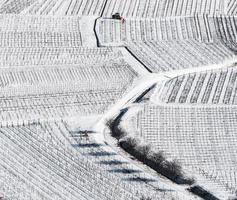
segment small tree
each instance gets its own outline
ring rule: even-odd
[[[138,159],[144,162],[149,156],[151,151],[151,150],[150,146],[146,145],[137,145],[139,146],[135,147],[136,155],[137,159]]]
[[[156,152],[152,153],[151,158],[155,163],[157,165],[161,165],[161,163],[163,163],[166,159],[163,151],[158,151],[160,152]]]
[[[172,172],[179,176],[183,175],[182,174],[182,168],[180,162],[178,160],[174,160],[170,162],[170,168]]]
[[[125,137],[119,140],[119,145],[125,150],[131,152],[133,152],[136,146],[138,145],[139,141],[137,139],[130,137]]]
[[[177,160],[173,160],[175,161],[165,161],[164,164],[165,169],[168,174],[167,175],[174,178],[175,179],[179,176],[183,175],[182,174],[182,170],[180,165]]]

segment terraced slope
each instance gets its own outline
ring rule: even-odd
[[[134,129],[133,133],[139,138],[143,138],[146,143],[150,144],[154,151],[162,151],[170,158],[178,160],[186,171],[193,174],[197,178],[197,182],[205,187],[216,188],[211,191],[221,199],[228,199],[228,196],[231,196],[235,194],[237,189],[236,180],[236,148],[235,143],[237,138],[235,133],[236,125],[236,106],[224,106],[219,105],[213,106],[179,106],[177,103],[176,106],[166,106],[151,104],[147,104],[136,114],[130,117],[130,124]]]
[[[127,18],[124,23],[120,20],[115,20],[103,18],[98,21],[96,29],[99,37],[100,44],[104,46],[124,46],[138,58],[152,72],[158,72],[200,67],[206,65],[222,63],[223,62],[234,57],[237,51],[236,24],[236,16],[219,16],[200,15],[194,16],[155,18]]]
[[[36,2],[38,0],[2,0],[0,4],[0,13],[3,14],[18,14],[28,7]]]
[[[157,95],[157,102],[169,103],[192,104],[225,104],[236,105],[236,67],[232,67],[219,70],[215,70],[203,72],[188,74],[174,78],[167,82],[162,90],[160,95]]]
[[[33,196],[37,199],[108,199],[137,199],[128,188],[130,186],[124,187],[119,181],[119,179],[106,173],[103,169],[96,166],[85,157],[80,155],[70,144],[64,136],[60,133],[60,129],[49,125],[39,125],[41,124],[23,127],[13,128],[1,128],[1,145],[5,147],[1,151],[1,160],[5,161],[1,163],[1,169],[7,172],[6,177],[9,173],[10,178],[14,174],[18,174],[14,178],[17,182],[24,183],[21,185],[15,185],[15,181],[11,182],[12,186],[10,188],[7,182],[1,182],[1,190],[7,194],[9,194],[8,198],[16,199],[17,198],[31,199]],[[29,189],[24,189],[24,186],[30,188],[32,192],[31,194],[28,193]],[[21,189],[21,192],[14,190],[14,186]],[[28,164],[23,162],[27,160]],[[107,191],[109,187],[111,191]],[[125,195],[122,198],[121,194]]]
[[[226,6],[225,1],[217,0],[191,0],[193,1],[185,0],[150,0],[146,1],[138,0],[128,0],[130,1],[122,0],[118,1],[114,0],[109,0],[107,4],[105,9],[104,16],[108,17],[113,13],[119,12],[127,18],[155,18],[159,17],[178,16],[187,16],[201,14],[208,14],[212,15],[219,14],[224,14]],[[228,6],[233,8],[234,1],[231,1]]]
[[[115,117],[124,108],[129,110],[127,118],[123,121],[127,132],[142,140],[143,144],[149,143],[153,151],[163,151],[171,159],[177,159],[181,162],[184,172],[195,176],[197,183],[221,199],[225,200],[237,194],[236,175],[236,82],[236,65],[218,70],[200,72],[200,69],[219,68],[223,62],[229,63],[236,60],[237,48],[237,33],[236,2],[231,0],[91,0],[1,0],[0,4],[0,161],[0,199],[37,199],[41,200],[52,199],[139,200],[150,199],[181,200],[201,199],[187,191],[188,185],[181,186],[176,185],[135,160],[115,145],[116,141],[106,134],[105,120]],[[112,20],[110,16],[116,12],[121,13],[125,20]],[[147,93],[147,88],[153,88],[148,95],[142,96]],[[186,73],[188,68],[194,73]]]
[[[9,14],[17,13],[20,14],[42,15],[63,15],[61,16],[67,15],[94,16],[98,16],[101,14],[103,7],[105,3],[105,0],[50,0],[19,0],[21,1],[15,0],[9,0],[11,1],[6,1],[1,4],[0,5],[0,13]]]
[[[36,68],[40,66],[48,66],[52,65],[53,66],[58,65],[62,66],[63,65],[87,65],[85,64],[92,65],[98,63],[102,63],[103,61],[107,62],[111,59],[121,58],[122,54],[118,49],[118,51],[113,48],[107,47],[109,48],[99,48],[77,47],[43,47],[45,48],[37,47],[0,47],[0,68],[20,67],[34,67]]]
[[[91,140],[80,139],[77,134],[71,132],[66,122],[58,122],[56,123],[39,123],[26,126],[0,128],[0,132],[1,156],[0,169],[2,176],[0,180],[1,191],[5,193],[7,198],[16,199],[20,198],[29,199],[33,197],[36,199],[96,199],[109,200],[113,199],[117,200],[121,199],[140,199],[143,195],[153,197],[157,199],[182,199],[186,197],[168,189],[165,193],[161,191],[166,189],[164,185],[160,192],[150,185],[138,180],[146,178],[148,182],[155,182],[158,180],[148,179],[146,174],[138,170],[132,164],[126,163],[122,157],[113,152],[104,150],[100,145]]]
[[[1,27],[0,36],[0,47],[10,47],[14,48],[29,47],[39,47],[43,48],[48,47],[78,47],[82,46],[81,34],[80,27],[80,18],[76,17],[75,18],[69,17],[45,17],[18,15],[1,15],[0,20],[0,29]]]
[[[138,74],[122,59],[120,60],[115,60],[112,62],[97,63],[97,65],[79,65],[62,67],[64,66],[32,67],[25,68],[19,67],[15,68],[11,67],[10,70],[2,69],[1,78],[1,90],[0,94],[1,102],[1,124],[18,123],[27,123],[27,121],[33,121],[41,119],[50,119],[67,117],[77,115],[102,114],[112,104],[122,96],[122,95],[131,84]]]

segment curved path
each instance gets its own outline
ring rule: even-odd
[[[117,154],[122,157],[125,162],[129,163],[134,166],[137,170],[142,171],[145,173],[146,178],[155,180],[155,182],[150,182],[146,183],[151,190],[161,190],[159,189],[170,191],[175,191],[178,195],[184,199],[196,199],[193,195],[186,191],[187,187],[185,186],[180,186],[157,174],[157,173],[148,167],[137,161],[131,158],[131,156],[116,145],[117,141],[109,135],[108,130],[106,126],[106,122],[110,119],[114,118],[119,114],[122,109],[127,108],[133,104],[137,99],[144,95],[144,91],[149,89],[162,82],[164,82],[169,79],[163,75],[151,74],[139,80],[138,79],[136,86],[109,110],[98,122],[93,128],[95,132],[93,136],[97,143],[102,144],[105,150],[109,152],[113,152]]]
[[[161,88],[165,82],[171,78],[188,73],[199,72],[201,71],[217,69],[230,66],[237,61],[235,57],[233,60],[228,60],[223,63],[218,65],[204,66],[200,68],[195,68],[187,70],[181,70],[174,72],[168,72],[159,74],[149,73],[145,75],[141,78],[136,81],[133,88],[121,99],[106,113],[102,117],[94,127],[95,132],[94,137],[97,142],[102,144],[106,144],[105,149],[110,152],[114,152],[122,157],[126,161],[136,166],[138,170],[141,170],[145,172],[147,177],[150,178],[156,179],[156,183],[149,183],[149,187],[156,189],[159,189],[160,187],[165,188],[168,190],[174,190],[180,194],[188,199],[199,198],[187,192],[188,186],[181,186],[173,183],[167,179],[159,175],[148,167],[145,166],[141,163],[132,159],[130,155],[117,146],[117,142],[116,139],[112,138],[108,132],[108,128],[106,126],[106,122],[110,119],[112,119],[119,115],[119,114],[123,109],[131,107],[136,101],[138,99],[145,95],[145,91],[156,86],[156,88]]]

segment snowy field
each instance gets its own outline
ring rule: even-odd
[[[148,167],[118,146],[118,140],[111,135],[106,124],[110,120],[115,119],[125,108],[127,112],[121,119],[121,125],[127,134],[149,145],[154,152],[163,151],[169,160],[178,160],[185,174],[195,177],[195,183],[220,200],[237,199],[237,133],[237,81],[237,0],[54,0],[0,0],[0,200],[192,200],[209,199],[188,191],[193,185],[180,185]],[[114,13],[119,13],[119,19],[111,19]]]

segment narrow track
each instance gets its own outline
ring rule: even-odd
[[[138,57],[134,55],[132,51],[127,47],[125,46],[124,48],[129,52],[131,56],[132,56],[140,63],[141,63],[148,72],[153,73],[152,70],[149,69]]]
[[[104,7],[103,5],[102,11],[99,17],[95,19],[94,26],[93,30],[96,38],[97,47],[100,48],[98,47],[103,47],[100,44],[99,38],[97,33],[96,28],[98,20],[102,18],[107,4],[108,2],[108,0],[105,0]],[[149,73],[153,73],[151,69],[148,68],[138,57],[134,55],[132,51],[126,46],[123,47],[129,52],[129,54],[137,60]]]

